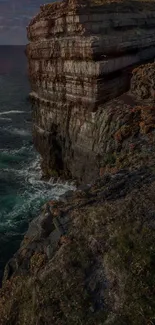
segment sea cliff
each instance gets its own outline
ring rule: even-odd
[[[153,61],[155,56],[155,12],[154,1],[74,1],[60,2],[42,6],[38,15],[32,19],[28,28],[29,43],[26,50],[29,64],[29,75],[32,91],[30,95],[33,106],[33,133],[35,146],[42,156],[42,169],[45,177],[57,176],[74,179],[83,184],[75,191],[68,192],[57,201],[51,201],[44,205],[39,216],[31,222],[20,248],[6,266],[3,279],[3,286],[0,292],[0,325],[7,325],[149,325],[154,324],[155,314],[155,275],[154,271],[155,243],[155,90],[155,65]]]
[[[153,60],[155,56],[155,41],[154,37],[155,25],[155,10],[153,2],[139,1],[100,1],[97,5],[96,1],[77,1],[64,1],[41,7],[40,12],[31,22],[28,28],[28,38],[30,42],[26,48],[29,65],[29,75],[32,91],[30,95],[33,103],[33,113],[34,125],[33,130],[35,146],[42,156],[42,168],[46,177],[57,176],[74,178],[80,182],[90,182],[100,175],[100,170],[106,167],[110,155],[115,153],[117,158],[118,144],[114,136],[124,124],[119,114],[124,110],[128,104],[139,105],[143,104],[143,100],[139,100],[134,92],[109,105],[109,101],[121,95],[129,90],[130,86],[131,73],[134,67],[149,60]]]

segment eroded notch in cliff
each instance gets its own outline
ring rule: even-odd
[[[63,156],[62,152],[62,148],[64,140],[64,139],[61,138],[58,131],[58,127],[57,125],[53,123],[52,125],[50,139],[50,155],[52,159],[51,160],[51,166],[53,171],[55,171],[58,175],[62,173],[60,172],[64,170]]]

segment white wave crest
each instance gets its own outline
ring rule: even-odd
[[[24,164],[22,168],[17,170],[9,168],[3,170],[15,175],[17,178],[19,177],[24,186],[18,197],[16,202],[13,208],[5,215],[0,215],[0,229],[6,230],[9,234],[11,231],[17,234],[20,230],[22,225],[29,222],[34,217],[39,213],[41,206],[50,200],[58,200],[60,196],[64,194],[69,190],[74,190],[76,189],[73,183],[69,182],[63,182],[59,179],[55,180],[53,177],[49,181],[45,181],[41,179],[42,174],[40,164],[40,157],[38,153],[33,152],[35,159],[26,166]],[[11,153],[18,154],[24,151],[25,152],[26,147],[23,147],[18,150],[12,150]],[[32,145],[31,151],[34,150]],[[6,152],[10,154],[10,150]],[[29,150],[29,148],[26,149]]]
[[[11,110],[10,111],[0,112],[0,116],[11,114],[22,114],[27,112],[25,111]]]
[[[15,128],[11,130],[10,128],[9,132],[12,134],[14,134],[22,136],[30,136],[31,135],[30,131],[23,129],[19,129]]]
[[[8,121],[12,121],[12,119],[10,118],[6,118],[0,117],[0,121],[1,120],[5,121],[3,120]]]
[[[33,151],[33,147],[31,144],[28,149],[26,145],[18,149],[5,149],[5,150],[1,148],[0,147],[0,152],[4,153],[2,154],[16,155],[21,154],[27,151],[31,152]]]

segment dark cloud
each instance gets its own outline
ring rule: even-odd
[[[0,45],[5,44],[3,45],[9,44],[18,45],[27,43],[26,32],[26,27],[31,19],[38,11],[41,4],[43,4],[51,2],[51,0],[0,0]]]

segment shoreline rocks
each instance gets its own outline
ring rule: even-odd
[[[154,273],[155,235],[154,231],[155,227],[154,217],[155,213],[155,174],[150,168],[144,168],[131,172],[123,170],[114,175],[107,175],[99,179],[88,188],[76,191],[56,202],[51,202],[51,219],[49,213],[47,222],[47,207],[45,206],[39,217],[32,222],[19,250],[6,266],[2,289],[0,289],[0,305],[1,325],[11,325],[15,324],[24,325],[60,324],[69,325],[75,323],[85,325],[115,324],[138,325],[149,323],[154,316],[155,310],[153,285],[155,280]],[[62,221],[68,224],[65,234],[58,233],[56,227],[51,228],[53,211],[56,219],[61,215]]]

